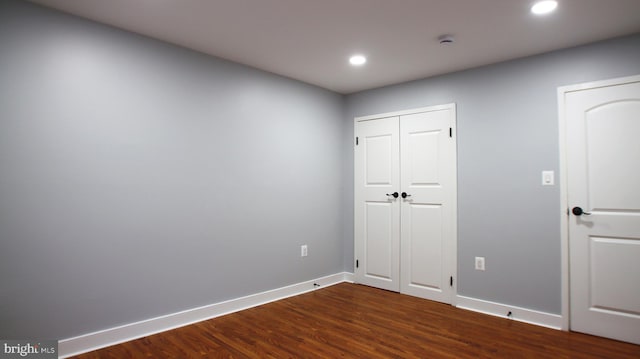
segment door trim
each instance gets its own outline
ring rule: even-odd
[[[353,151],[355,151],[355,135],[356,125],[358,122],[420,113],[451,109],[453,114],[454,119],[451,125],[452,129],[451,131],[453,139],[455,142],[454,151],[455,165],[453,169],[453,178],[455,183],[455,187],[452,197],[452,237],[450,258],[447,258],[449,265],[449,271],[453,279],[452,291],[449,304],[456,307],[458,295],[457,288],[458,279],[457,272],[457,255],[458,221],[457,217],[458,203],[458,199],[457,154],[457,112],[456,103],[450,103],[425,107],[383,113],[363,116],[354,117],[353,128],[354,132]],[[355,250],[355,226],[354,228],[353,238],[354,240],[354,248],[353,269],[355,274],[355,269],[357,252]],[[353,200],[355,203],[355,180],[353,186],[354,196]],[[353,164],[355,173],[356,160],[355,155]],[[355,219],[355,206],[352,213]]]
[[[429,112],[447,109],[452,108],[455,114],[456,104],[454,103],[448,103],[450,104],[445,104],[419,108],[413,109],[403,110],[384,113],[363,116],[355,117],[354,120],[354,127],[355,123],[367,120],[372,120],[384,118],[389,117],[393,117],[407,115],[424,112]]]
[[[558,97],[559,139],[560,166],[559,168],[560,186],[560,202],[561,258],[561,312],[562,322],[561,329],[565,331],[570,330],[570,294],[569,251],[569,218],[568,211],[569,207],[568,198],[567,158],[566,121],[565,111],[566,109],[565,96],[569,93],[578,91],[631,83],[640,81],[640,75],[623,77],[577,84],[558,87],[557,93]]]

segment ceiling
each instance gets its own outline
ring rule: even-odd
[[[535,16],[528,11],[534,0],[107,0],[32,0],[32,2],[260,69],[312,84],[344,94],[442,74],[640,32],[640,0],[560,0],[557,11],[545,16]],[[368,56],[368,63],[361,67],[352,67],[347,60],[354,52]],[[441,46],[437,39],[442,34],[455,35],[455,43]]]

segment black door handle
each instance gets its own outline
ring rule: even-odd
[[[586,215],[591,215],[591,213],[590,212],[586,212],[580,207],[573,207],[572,212],[573,214],[577,216]]]
[[[403,199],[409,197],[411,197],[411,195],[406,193],[407,192],[402,192],[401,196],[402,196]]]
[[[399,195],[398,192],[395,192],[391,194],[386,194],[386,196],[393,196],[394,198],[398,198]]]

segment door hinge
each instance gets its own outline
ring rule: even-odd
[[[453,278],[454,277],[450,276],[450,284],[451,288],[453,285]]]
[[[359,268],[359,260],[356,260],[356,268]]]
[[[357,136],[355,141],[356,147],[359,143],[359,139]]]
[[[452,129],[450,126],[449,133],[449,134],[452,139]]]

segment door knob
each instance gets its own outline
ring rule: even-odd
[[[385,195],[390,197],[393,196],[394,198],[398,198],[399,195],[398,192],[395,192],[391,194],[387,194]]]
[[[573,214],[577,216],[586,215],[591,215],[591,213],[590,212],[586,212],[580,207],[573,207],[572,212]]]
[[[402,192],[401,197],[402,195],[402,199],[403,198],[411,197],[411,195],[406,193],[407,192]]]

